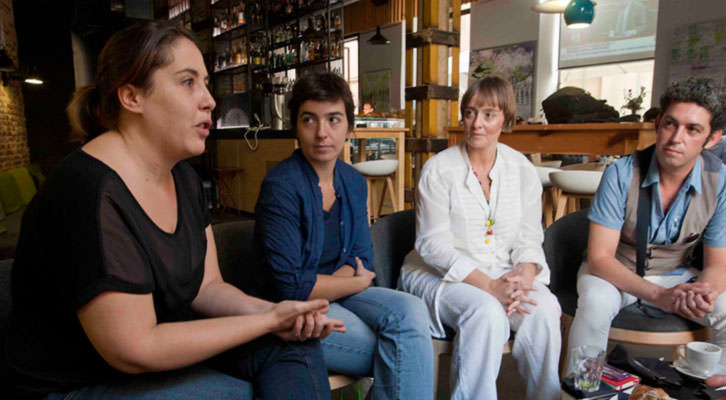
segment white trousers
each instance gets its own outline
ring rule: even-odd
[[[592,345],[606,350],[610,326],[612,321],[622,308],[634,303],[637,298],[618,289],[608,281],[588,273],[586,264],[583,264],[577,281],[578,303],[574,319],[570,330],[568,344],[568,356],[575,347],[582,345]],[[711,328],[711,341],[726,350],[726,297],[723,293],[716,299],[714,311],[702,318],[693,320],[698,323]],[[645,279],[658,285],[669,288],[688,281],[697,274],[697,270],[690,269],[681,275],[668,275],[646,276]],[[572,367],[568,365],[568,371],[572,373]],[[722,364],[726,359],[726,355],[722,359]]]
[[[516,331],[512,353],[517,362],[519,373],[526,382],[527,399],[560,399],[560,388],[558,374],[558,364],[561,346],[560,319],[561,311],[558,301],[545,285],[535,280],[536,291],[530,292],[530,296],[538,305],[528,307],[533,314],[514,314],[507,317],[503,305],[491,294],[465,283],[445,283],[439,298],[439,315],[444,324],[456,330],[451,376],[452,399],[467,400],[497,399],[496,382],[501,363],[503,347],[510,337],[510,329]]]

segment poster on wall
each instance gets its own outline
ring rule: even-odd
[[[489,75],[497,75],[507,79],[512,83],[517,104],[517,116],[525,120],[534,116],[534,91],[535,41],[532,41],[492,48],[475,50],[470,52],[469,75],[469,86],[475,81]]]
[[[707,78],[712,78],[721,89],[721,94],[726,94],[726,20],[701,23],[674,29],[670,57],[669,83],[685,80],[690,77]]]
[[[390,68],[384,70],[372,71],[363,73],[360,80],[361,90],[361,104],[369,103],[373,108],[374,112],[390,112],[390,98],[391,72]]]

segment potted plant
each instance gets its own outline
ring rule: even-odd
[[[627,115],[621,118],[621,121],[629,121],[636,122],[640,121],[640,115],[636,113],[642,108],[642,104],[644,100],[646,93],[646,88],[641,85],[639,94],[636,96],[633,95],[632,89],[628,89],[627,93],[625,96],[626,103],[621,108],[621,110],[625,109],[631,111],[630,115]]]

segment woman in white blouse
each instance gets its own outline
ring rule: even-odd
[[[436,337],[445,337],[444,325],[455,330],[451,379],[452,399],[497,399],[496,380],[500,367],[503,347],[510,337],[510,330],[516,332],[512,353],[517,361],[519,371],[526,383],[528,399],[560,399],[558,365],[561,343],[559,322],[561,311],[556,298],[545,285],[549,283],[549,271],[542,248],[541,203],[542,188],[534,167],[522,154],[498,141],[501,131],[511,129],[516,117],[516,103],[510,83],[498,77],[487,77],[473,84],[460,101],[466,140],[432,157],[423,167],[417,190],[416,214],[417,220],[415,249],[406,257],[399,282],[401,289],[421,297],[429,307],[432,333]]]

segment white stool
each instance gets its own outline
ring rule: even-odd
[[[374,221],[379,218],[387,189],[389,194],[394,212],[400,211],[397,205],[395,189],[391,176],[395,173],[398,166],[398,160],[391,160],[384,159],[380,160],[367,161],[353,164],[351,165],[362,174],[366,179],[368,187],[368,191],[367,206],[369,218],[372,216]],[[383,180],[384,184],[380,197],[378,207],[374,208],[373,203],[378,195],[375,183],[378,180]]]
[[[603,172],[599,171],[566,170],[564,171],[556,171],[549,174],[550,179],[554,187],[558,188],[556,212],[554,219],[556,220],[565,215],[565,210],[567,207],[567,214],[576,211],[580,208],[580,200],[584,199],[588,199],[592,200],[601,180]]]

